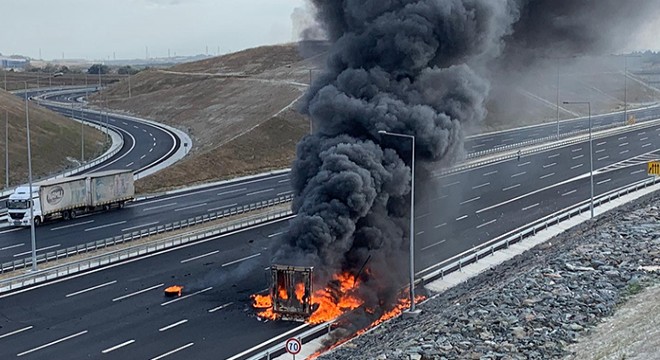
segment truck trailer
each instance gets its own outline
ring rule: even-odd
[[[111,170],[106,171],[38,182],[32,185],[32,192],[31,197],[29,186],[24,185],[17,188],[7,201],[8,217],[9,224],[15,226],[30,226],[30,206],[32,206],[35,227],[46,221],[58,218],[68,220],[89,212],[114,208],[122,208],[127,201],[134,200],[134,183],[132,171],[128,170]]]

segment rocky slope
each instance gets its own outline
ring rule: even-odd
[[[659,283],[660,273],[652,271],[660,265],[660,212],[656,195],[643,198],[582,225],[555,238],[422,304],[422,312],[418,318],[400,317],[324,355],[320,359],[545,359],[561,358],[571,354],[569,345],[578,342],[582,335],[611,315],[631,296],[641,291],[647,286]],[[584,359],[595,353],[587,351],[577,358]],[[639,324],[633,324],[626,329],[632,333]],[[629,335],[631,345],[641,343]],[[642,319],[653,318],[653,314],[645,314]],[[655,353],[652,348],[645,351]],[[659,307],[651,306],[657,312]]]

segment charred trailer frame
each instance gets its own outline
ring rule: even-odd
[[[316,309],[314,307],[312,303],[312,281],[313,267],[309,267],[278,265],[271,265],[271,287],[270,291],[273,302],[273,310],[282,320],[301,321],[306,321]]]

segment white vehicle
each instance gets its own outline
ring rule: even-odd
[[[33,184],[31,198],[29,194],[29,186],[24,185],[17,188],[7,201],[8,221],[10,225],[19,226],[30,226],[30,203],[33,203],[33,214],[35,226],[54,218],[72,219],[81,214],[99,210],[108,210],[113,207],[122,208],[127,201],[131,201],[134,196],[134,188],[133,175],[130,170],[113,170],[84,175],[44,181]]]

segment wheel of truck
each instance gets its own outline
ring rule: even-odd
[[[122,201],[123,202],[119,202],[117,208],[120,209],[124,208],[125,203]]]
[[[104,206],[103,204],[103,210],[106,211],[110,210],[110,206],[109,204],[105,204]]]
[[[75,219],[77,216],[77,211],[75,210],[71,210],[70,213],[70,219]]]
[[[35,227],[41,225],[42,221],[41,222],[41,217],[38,216],[34,218],[34,225]]]
[[[66,210],[61,213],[63,219],[65,220],[69,220],[71,219],[70,212],[67,210]]]

